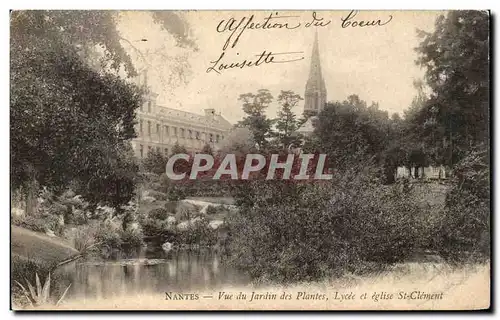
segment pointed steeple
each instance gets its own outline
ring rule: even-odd
[[[306,85],[305,93],[305,97],[304,112],[311,113],[319,113],[323,108],[326,101],[326,95],[327,95],[325,83],[322,74],[319,51],[319,44],[317,31],[316,30],[311,57],[311,62],[309,76]]]

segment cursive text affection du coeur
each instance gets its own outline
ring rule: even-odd
[[[224,44],[220,53],[216,59],[210,61],[205,73],[213,73],[220,74],[229,69],[242,69],[250,67],[258,67],[265,64],[286,63],[303,60],[304,56],[304,51],[275,52],[265,49],[246,58],[241,58],[238,48],[238,44],[244,40],[244,34],[254,31],[265,32],[277,29],[293,31],[303,28],[323,28],[329,26],[333,20],[326,18],[327,12],[319,13],[314,11],[304,17],[297,14],[290,14],[286,15],[275,12],[269,13],[262,17],[258,17],[254,14],[238,18],[231,17],[219,21],[216,26],[216,32],[226,36]],[[358,11],[352,10],[344,17],[340,18],[340,25],[342,29],[351,28],[377,27],[386,25],[392,20],[392,16],[381,18],[360,20],[356,18]]]

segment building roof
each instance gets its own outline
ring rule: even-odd
[[[297,130],[298,133],[305,134],[312,134],[315,128],[314,125],[314,121],[318,118],[314,116],[310,117],[309,117],[305,123],[298,129]]]
[[[225,119],[220,113],[216,113],[214,109],[207,109],[204,116],[196,113],[183,111],[178,109],[170,108],[158,105],[157,108],[157,115],[163,116],[171,120],[176,120],[184,122],[189,122],[193,124],[197,124],[202,126],[206,126],[215,127],[223,129],[228,129],[232,128],[232,124]]]

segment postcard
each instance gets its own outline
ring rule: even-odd
[[[490,308],[491,198],[490,129],[490,11],[322,11],[185,11],[13,10],[10,15],[11,310],[330,310],[485,310]]]

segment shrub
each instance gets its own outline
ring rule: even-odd
[[[12,224],[18,226],[37,232],[46,232],[51,229],[56,234],[60,234],[62,231],[62,226],[59,225],[59,217],[51,215],[39,216],[23,215],[21,216],[16,216],[11,218]]]
[[[209,215],[213,215],[218,213],[218,210],[216,206],[208,205],[207,209],[206,210],[206,214]]]
[[[170,214],[169,213],[167,210],[168,209],[160,208],[156,208],[149,211],[148,216],[149,217],[153,219],[160,220],[166,220]]]
[[[349,272],[365,270],[376,261],[378,265],[386,265],[403,260],[410,255],[421,237],[421,230],[417,227],[416,218],[422,211],[408,195],[403,193],[398,186],[392,187],[382,186],[370,173],[358,172],[349,172],[344,174],[338,174],[334,181],[311,184],[297,183],[290,181],[249,182],[250,192],[240,192],[239,196],[246,195],[248,199],[236,199],[242,206],[239,213],[229,218],[229,235],[228,249],[231,262],[237,267],[247,271],[253,278],[268,279],[281,282],[300,281],[312,281]]]
[[[167,211],[175,214],[177,210],[178,202],[179,201],[169,201],[165,203],[165,208]]]
[[[125,230],[121,230],[120,234],[122,243],[122,247],[139,247],[143,245],[144,243],[143,239],[144,237],[142,230],[140,227],[130,227],[132,228],[128,228]]]
[[[199,208],[195,205],[190,203],[184,202],[179,202],[177,205],[176,212],[176,216],[177,221],[182,221],[189,220],[199,215]]]
[[[454,169],[453,185],[446,197],[446,206],[443,213],[444,218],[439,233],[441,241],[437,248],[447,261],[456,262],[471,258],[475,260],[489,258],[491,236],[490,231],[490,183],[489,156],[487,150],[473,150],[460,161]]]
[[[89,248],[93,246],[96,242],[96,236],[98,231],[99,225],[98,223],[94,223],[89,225],[83,225],[69,229],[64,232],[64,236],[72,245],[76,249],[81,252],[85,252]]]
[[[97,228],[95,235],[95,239],[96,243],[98,243],[100,248],[113,249],[120,249],[123,243],[120,233],[120,226],[116,224],[111,221],[105,221],[101,222]]]
[[[163,201],[167,201],[168,199],[167,194],[165,194],[165,193],[153,190],[149,190],[148,192],[148,196],[155,198],[156,200]]]
[[[178,231],[176,242],[183,244],[193,245],[194,244],[206,246],[214,245],[217,241],[217,231],[213,229],[209,226],[209,222],[205,219],[200,219],[188,224],[187,228],[181,231]]]

